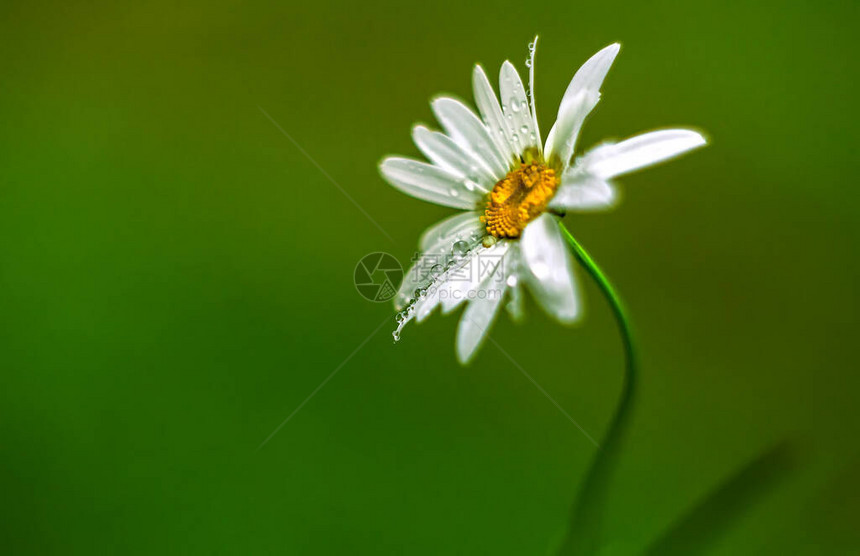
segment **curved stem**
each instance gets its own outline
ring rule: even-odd
[[[629,321],[623,304],[609,280],[588,253],[559,220],[562,234],[576,257],[599,287],[611,307],[622,338],[626,360],[624,380],[621,395],[614,415],[602,444],[590,466],[572,511],[568,532],[559,553],[564,554],[590,555],[597,554],[601,548],[600,537],[601,522],[609,480],[616,463],[620,447],[633,405],[637,368],[635,350]]]

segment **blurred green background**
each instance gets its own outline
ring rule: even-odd
[[[630,306],[642,354],[640,397],[605,512],[606,554],[637,554],[675,532],[709,554],[857,554],[860,493],[857,343],[858,278],[856,2],[603,2],[356,4],[317,1],[304,3],[4,3],[0,10],[0,351],[0,545],[6,553],[477,554],[546,554],[562,534],[572,499],[596,448],[490,343],[468,369],[455,364],[453,316],[406,328],[402,342],[392,346],[393,308],[361,299],[351,282],[354,266],[365,253],[384,250],[408,262],[423,228],[453,211],[408,198],[381,181],[376,165],[384,154],[418,155],[408,136],[414,121],[433,122],[427,100],[442,91],[470,99],[471,64],[481,61],[493,78],[506,57],[523,69],[529,40],[538,32],[537,91],[540,124],[545,134],[573,71],[593,53],[614,40],[624,45],[581,140],[583,147],[657,127],[687,125],[707,130],[712,145],[681,160],[620,179],[625,200],[615,212],[567,217],[568,225],[615,282]],[[624,361],[610,312],[583,273],[588,316],[573,329],[554,324],[531,302],[524,326],[501,319],[491,334],[593,437],[601,438],[617,401]],[[388,240],[257,108],[267,111],[395,241]],[[334,377],[258,452],[259,444],[354,352]],[[731,489],[719,490],[764,455]]]

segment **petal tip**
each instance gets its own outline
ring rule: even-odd
[[[469,361],[469,360],[464,359],[464,357],[459,347],[456,349],[457,353],[456,357],[459,364],[464,367],[468,365]]]
[[[608,72],[610,67],[613,63],[619,52],[621,47],[620,43],[616,42],[605,47],[592,56],[585,64],[596,64],[595,68],[601,68],[598,74],[602,74],[599,81],[603,80]],[[598,89],[600,84],[598,83]]]
[[[395,167],[399,164],[402,164],[406,159],[401,156],[393,155],[388,155],[383,158],[379,161],[378,166],[379,171],[384,174],[391,171]]]
[[[621,46],[621,42],[614,42],[601,49],[597,54],[611,56],[613,59],[619,53]]]
[[[464,367],[469,365],[474,358],[477,352],[477,345],[467,345],[458,338],[456,345],[456,357],[459,364]]]
[[[561,324],[567,326],[572,326],[576,324],[581,320],[582,312],[577,305],[575,310],[571,313],[566,312],[558,313],[551,315]]]
[[[413,125],[411,134],[414,142],[418,142],[424,136],[430,132],[429,128],[421,123]]]
[[[704,131],[693,129],[679,129],[675,131],[682,133],[687,143],[687,151],[705,146],[710,142]]]
[[[698,147],[708,145],[710,142],[709,138],[702,132],[696,131],[691,131],[696,137],[695,143],[695,147]]]

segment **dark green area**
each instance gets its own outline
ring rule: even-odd
[[[455,317],[407,326],[400,343],[392,346],[393,308],[363,300],[353,285],[354,266],[365,254],[385,250],[407,264],[423,228],[453,212],[409,198],[383,183],[375,166],[385,153],[417,154],[408,135],[415,121],[433,122],[427,100],[442,91],[470,99],[471,64],[481,62],[493,77],[506,57],[523,69],[529,40],[540,32],[536,91],[541,129],[547,133],[562,93],[578,65],[611,41],[623,45],[580,143],[584,146],[658,127],[693,125],[707,131],[712,145],[686,158],[620,179],[625,200],[615,212],[567,217],[566,224],[612,279],[630,309],[642,359],[637,402],[605,508],[606,555],[703,550],[710,554],[856,554],[860,483],[857,352],[858,216],[857,2],[659,2],[354,4],[319,1],[300,3],[4,3],[0,9],[0,276],[0,545],[8,554],[268,554],[544,554],[562,538],[573,497],[596,448],[490,342],[465,370],[454,361]],[[529,303],[525,325],[499,321],[492,337],[595,438],[602,438],[619,396],[624,356],[610,310],[582,271],[588,314],[578,327],[560,327]],[[395,241],[391,241],[263,115],[262,106]],[[335,376],[258,452],[259,444],[348,358]]]

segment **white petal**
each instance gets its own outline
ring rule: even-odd
[[[480,287],[488,277],[499,268],[504,277],[509,270],[507,254],[510,250],[511,242],[501,241],[489,248],[478,247],[471,253],[468,262],[458,269],[450,273],[441,294],[442,314],[447,314],[451,312],[463,302],[469,299],[475,299],[480,291]]]
[[[403,280],[394,299],[394,303],[395,309],[399,311],[405,308],[415,297],[414,292],[419,288],[427,288],[431,280],[430,275],[434,266],[441,263],[442,257],[437,253],[424,253],[418,257],[416,261],[404,275]]]
[[[521,322],[524,318],[525,314],[524,310],[523,277],[523,267],[521,250],[519,242],[512,242],[512,246],[508,251],[505,257],[503,270],[505,275],[505,281],[507,289],[510,293],[509,299],[505,305],[507,312],[514,322]]]
[[[440,289],[434,288],[429,291],[427,295],[416,307],[416,314],[415,318],[417,323],[420,323],[424,321],[440,303]]]
[[[436,265],[444,266],[454,244],[458,241],[462,240],[474,244],[475,236],[481,233],[482,226],[475,212],[466,212],[443,220],[428,229],[421,238],[421,254],[404,276],[394,300],[396,310],[402,310],[414,296],[415,289],[426,288],[430,282],[430,274]]]
[[[507,285],[510,292],[510,298],[505,306],[511,319],[518,324],[523,321],[525,316],[523,288],[518,280],[511,285]]]
[[[498,181],[508,173],[508,163],[498,149],[488,130],[481,120],[465,105],[460,101],[450,98],[442,97],[434,100],[431,105],[435,115],[449,136],[462,148],[470,152],[485,163],[493,173],[493,177]]]
[[[585,119],[599,100],[599,96],[590,95],[586,92],[582,92],[564,106],[559,112],[558,118],[551,129],[547,139],[546,152],[547,159],[552,164],[560,164],[562,170],[566,169],[574,152],[576,142]]]
[[[567,89],[560,105],[557,120],[547,139],[546,150],[546,156],[548,160],[553,157],[557,157],[566,168],[573,153],[577,137],[583,121],[600,99],[600,88],[605,77],[620,48],[619,44],[615,43],[604,48],[593,56],[576,72]]]
[[[439,264],[439,254],[425,254],[418,257],[418,258],[404,275],[397,294],[394,299],[394,306],[397,311],[404,309],[409,302],[413,299],[415,290],[421,287],[426,287],[429,280],[428,276],[431,268],[436,264]]]
[[[561,103],[560,109],[582,92],[586,92],[590,95],[599,95],[600,88],[612,64],[620,49],[620,44],[614,43],[604,48],[595,54],[581,66],[572,79],[566,91]]]
[[[536,147],[538,143],[538,138],[525,89],[518,73],[514,66],[508,61],[504,61],[500,71],[500,94],[502,109],[511,132],[511,140],[516,151],[521,154],[527,147]]]
[[[529,96],[532,119],[535,132],[537,139],[537,146],[541,155],[543,152],[543,146],[541,142],[540,130],[536,113],[535,88],[535,68],[536,50],[539,36],[535,36],[534,40],[529,46],[529,57],[527,65],[529,69]]]
[[[486,279],[480,286],[480,291],[486,292],[484,296],[470,301],[460,320],[457,333],[456,348],[458,360],[462,364],[468,363],[472,358],[488,334],[491,326],[496,316],[505,292],[505,284],[502,271],[502,265],[499,265],[491,276]]]
[[[413,139],[416,145],[428,159],[438,166],[460,177],[464,189],[471,191],[478,189],[485,193],[491,189],[496,182],[491,170],[487,168],[484,162],[475,157],[468,151],[462,149],[451,139],[442,133],[433,131],[421,125],[413,127]]]
[[[442,220],[428,228],[422,235],[419,241],[420,251],[425,252],[436,252],[442,248],[450,250],[454,243],[461,240],[471,240],[473,235],[477,236],[481,234],[483,226],[479,219],[479,213],[471,211],[457,214]]]
[[[524,262],[528,270],[526,274],[530,288],[537,301],[547,313],[564,323],[569,323],[575,320],[579,314],[579,304],[576,294],[571,256],[564,242],[557,223],[551,214],[546,213],[526,226],[521,241],[521,248]]]
[[[561,185],[548,206],[552,209],[570,210],[593,209],[603,209],[612,207],[618,202],[618,196],[613,186],[603,179],[583,172],[576,168],[572,168],[563,174]]]
[[[442,305],[444,313],[448,313],[465,300],[474,299],[481,293],[480,285],[503,264],[504,256],[508,248],[509,242],[500,242],[489,248],[485,248],[479,245],[462,259],[434,277],[428,273],[420,286],[426,289],[425,297],[419,301],[415,308],[415,317],[417,322],[421,322],[429,316],[437,306]]]
[[[405,193],[423,200],[445,206],[464,209],[472,209],[479,196],[474,192],[469,192],[462,186],[461,181],[457,176],[439,167],[411,159],[395,157],[389,157],[382,161],[380,168],[382,176],[392,185]]]
[[[476,65],[473,72],[473,88],[476,104],[487,127],[499,150],[510,164],[519,160],[519,153],[514,150],[511,144],[510,130],[501,110],[499,102],[486,74],[480,65]]]
[[[670,129],[650,132],[627,139],[618,143],[599,146],[584,155],[581,165],[586,171],[595,176],[606,179],[666,160],[706,144],[705,138],[694,130]]]

